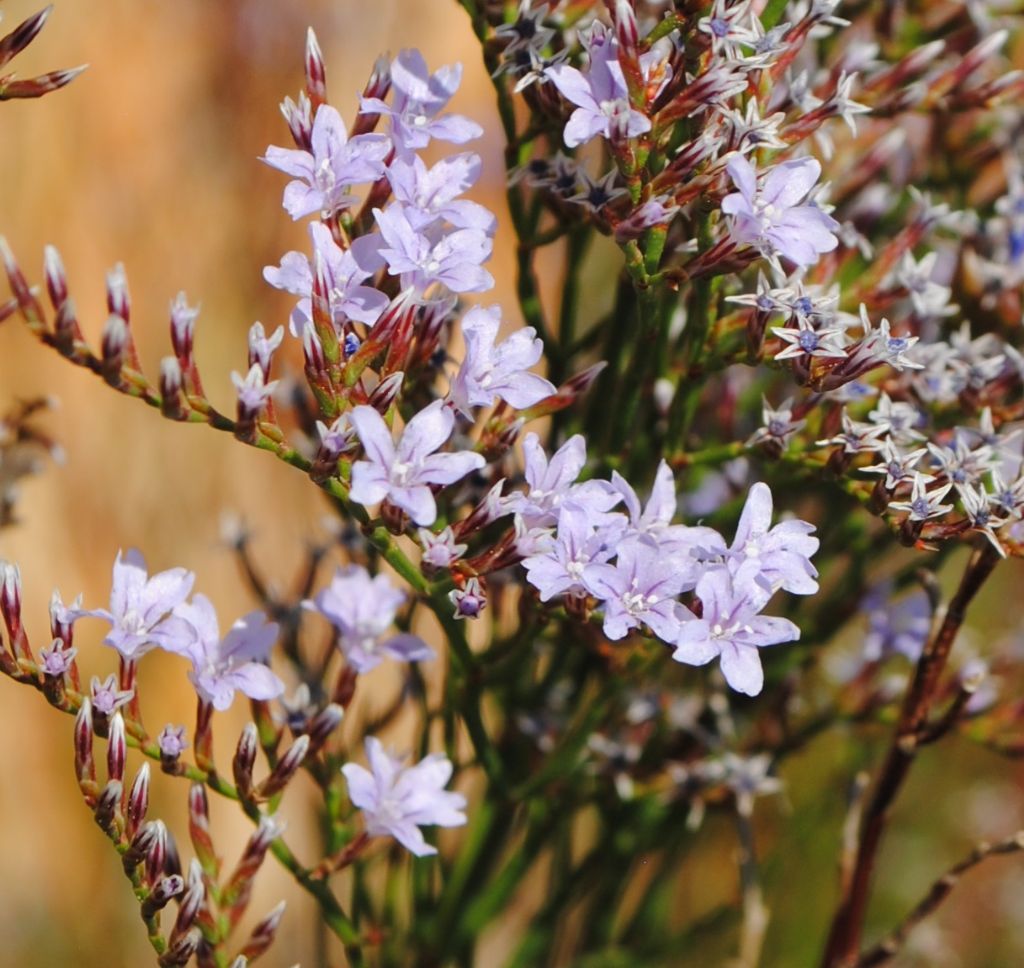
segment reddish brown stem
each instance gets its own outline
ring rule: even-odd
[[[834,916],[822,961],[822,968],[843,968],[857,961],[869,897],[869,888],[875,860],[889,811],[908,773],[924,731],[941,676],[969,605],[1000,559],[996,552],[987,544],[973,554],[939,628],[923,650],[902,706],[894,737],[879,773],[874,790],[863,816],[852,875]]]

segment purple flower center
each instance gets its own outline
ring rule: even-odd
[[[800,346],[804,351],[809,353],[818,348],[820,341],[818,334],[811,330],[802,330],[798,338],[798,342]]]
[[[721,18],[712,18],[709,24],[711,31],[716,37],[721,38],[727,37],[730,31],[730,24],[725,20]]]

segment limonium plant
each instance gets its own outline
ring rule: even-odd
[[[914,765],[946,736],[968,735],[993,750],[1020,751],[1019,702],[989,685],[988,667],[1012,662],[993,650],[967,660],[955,648],[969,605],[997,568],[1013,574],[1024,551],[1022,302],[1024,226],[1020,101],[1024,80],[1006,57],[1024,22],[995,4],[894,5],[824,1],[462,0],[491,77],[505,144],[507,207],[494,213],[477,201],[482,125],[453,108],[463,67],[430,63],[414,48],[367,65],[367,85],[348,117],[328,100],[325,61],[312,28],[306,39],[303,88],[283,101],[282,144],[267,146],[260,160],[280,173],[282,216],[308,225],[307,246],[262,269],[266,283],[295,297],[289,317],[271,331],[254,323],[234,373],[200,375],[193,350],[200,313],[183,293],[169,307],[170,350],[153,376],[142,371],[126,269],[108,274],[105,322],[80,322],[58,251],[43,252],[40,286],[0,239],[9,288],[0,320],[19,315],[39,343],[174,421],[206,425],[291,466],[339,517],[339,541],[315,550],[294,596],[268,592],[241,531],[232,537],[259,606],[241,617],[219,614],[186,562],[147,562],[143,550],[125,547],[111,566],[110,602],[53,599],[48,618],[23,615],[18,565],[0,563],[1,671],[70,716],[67,746],[83,800],[119,856],[158,965],[245,966],[268,951],[285,911],[280,905],[242,933],[254,879],[269,856],[307,892],[350,965],[482,965],[480,938],[522,899],[502,964],[663,965],[718,963],[707,931],[671,902],[680,878],[701,881],[707,864],[735,873],[735,901],[725,911],[734,964],[758,965],[773,928],[773,898],[762,889],[755,815],[760,798],[781,792],[783,763],[837,723],[890,737],[833,835],[838,865],[831,918],[814,927],[823,968],[886,965],[972,866],[1024,847],[1021,833],[936,864],[935,882],[886,934],[864,933],[888,817]],[[23,404],[0,421],[0,526],[14,524],[15,483],[60,450],[39,427],[40,402]],[[195,724],[150,728],[137,669],[156,650],[174,655],[196,695]],[[301,786],[317,795],[319,851],[293,850],[277,810]],[[229,800],[252,821],[252,833],[234,869],[222,863],[210,798]],[[499,223],[515,231],[518,306],[495,304],[490,260]],[[153,770],[181,778],[190,818],[184,833],[149,812]],[[75,630],[101,622],[110,675],[85,683],[78,672]],[[590,257],[599,247],[618,253],[605,313],[582,298]],[[229,764],[215,760],[218,714],[240,702],[252,710]],[[41,96],[73,79],[75,70],[23,81],[0,77],[0,98]],[[386,667],[404,684],[383,715],[357,715],[360,696],[377,691]],[[709,812],[733,818],[739,847],[700,848]],[[859,652],[845,666],[830,660],[835,635],[866,613]],[[47,10],[0,39],[0,67],[37,37]],[[565,267],[555,301],[541,297],[536,263],[557,248]],[[303,380],[291,380],[274,359],[286,341],[302,347]],[[948,600],[933,576],[940,565],[960,575]],[[987,191],[968,191],[983,168]]]

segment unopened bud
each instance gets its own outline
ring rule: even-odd
[[[169,875],[161,879],[153,888],[151,892],[141,905],[141,911],[143,918],[148,919],[164,908],[171,900],[181,894],[184,889],[184,879],[179,875]]]
[[[169,830],[166,834],[166,858],[164,864],[164,869],[167,874],[182,874],[182,867],[181,860],[176,841],[172,833]]]
[[[305,362],[305,367],[308,373],[315,376],[319,376],[326,373],[326,359],[322,344],[314,326],[311,322],[307,321],[303,326],[302,339]]]
[[[188,800],[189,814],[189,834],[197,857],[202,866],[213,878],[217,877],[219,870],[219,860],[216,855],[210,832],[208,800],[204,786],[200,783],[195,783],[190,787]]]
[[[136,774],[130,789],[126,809],[126,837],[131,841],[144,820],[148,809],[150,781],[150,767],[148,762],[143,762]]]
[[[89,698],[84,698],[75,720],[74,733],[75,761],[76,772],[80,784],[87,781],[94,783],[96,778],[95,765],[93,758],[93,741],[94,737],[92,715],[92,706]]]
[[[44,274],[48,293],[54,309],[59,311],[68,297],[68,289],[65,269],[58,250],[53,245],[47,245],[44,250]]]
[[[170,329],[172,346],[177,357],[184,364],[191,360],[193,349],[195,321],[199,312],[199,308],[189,306],[184,292],[179,292],[170,305]]]
[[[381,381],[368,398],[368,403],[382,415],[386,414],[400,393],[405,375],[401,370],[391,374]]]
[[[188,964],[199,948],[202,938],[201,931],[197,928],[193,928],[183,935],[171,941],[167,949],[158,959],[158,965],[162,968],[179,968]]]
[[[173,419],[181,419],[185,412],[183,396],[183,375],[180,363],[176,357],[169,356],[162,359],[160,365],[160,383],[161,411],[164,416]]]
[[[254,960],[267,951],[273,942],[275,937],[286,907],[286,902],[282,901],[255,926],[241,953],[247,960]]]
[[[362,99],[384,100],[391,88],[390,62],[385,58],[381,57],[376,60],[370,76],[362,93]],[[370,111],[357,115],[350,132],[350,137],[370,132],[376,127],[380,114]]]
[[[0,561],[0,612],[13,639],[21,627],[21,605],[22,593],[20,569],[18,565]]]
[[[123,794],[123,787],[120,781],[110,780],[105,786],[98,799],[94,811],[94,816],[97,823],[103,830],[108,832],[112,829],[115,817],[119,810]]]
[[[250,722],[246,724],[239,738],[232,764],[234,779],[239,795],[243,799],[247,799],[251,796],[253,788],[253,774],[258,744],[258,734],[255,724]]]
[[[325,70],[322,52],[312,26],[307,31],[305,54],[305,66],[306,88],[314,113],[317,108],[327,100]]]
[[[131,308],[124,265],[119,262],[107,275],[106,279],[107,295],[107,303],[109,314],[121,317],[127,324],[130,320],[130,312]]]
[[[168,833],[167,829],[163,822],[158,820],[156,824],[156,834],[151,843],[145,857],[145,880],[150,885],[155,885],[164,874],[167,857]]]
[[[486,590],[480,580],[475,577],[470,577],[463,589],[453,589],[449,594],[449,598],[454,606],[454,618],[459,619],[476,619],[487,606],[487,599]]]
[[[307,734],[310,740],[311,749],[315,751],[322,747],[329,737],[340,725],[344,717],[344,709],[340,704],[332,703],[327,706],[310,721]]]
[[[257,791],[258,796],[262,798],[269,798],[284,788],[295,774],[305,759],[309,751],[310,741],[306,734],[298,738],[280,759],[272,772],[260,786]]]
[[[280,109],[286,121],[295,144],[302,151],[311,151],[312,108],[308,97],[304,91],[299,94],[297,103],[287,96],[280,105]],[[354,129],[349,135],[356,133]]]
[[[124,720],[122,714],[118,711],[111,717],[108,735],[107,762],[108,779],[119,781],[123,780],[127,751],[125,728]]]
[[[194,923],[206,897],[206,888],[201,866],[197,861],[193,860],[189,872],[187,891],[181,901],[175,923],[170,936],[172,942],[188,932]]]
[[[5,65],[31,43],[43,28],[52,10],[52,4],[22,22],[9,34],[0,41],[0,68]]]
[[[54,321],[54,334],[56,348],[67,356],[73,351],[75,344],[83,339],[79,325],[74,300],[69,297],[63,303],[56,313]]]
[[[126,321],[120,315],[109,315],[103,330],[101,344],[102,368],[102,374],[106,382],[116,387],[121,383],[121,372],[129,339],[129,329]]]
[[[157,820],[149,822],[142,826],[134,835],[129,838],[129,847],[122,856],[122,862],[125,872],[130,876],[134,869],[146,858],[154,845],[161,835],[162,821]]]

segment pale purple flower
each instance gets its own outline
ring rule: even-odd
[[[177,759],[188,746],[186,739],[186,727],[182,725],[177,726],[167,723],[157,738],[157,743],[162,756],[171,759]]]
[[[262,323],[257,320],[250,329],[248,336],[250,366],[258,364],[263,371],[265,376],[269,375],[273,355],[283,342],[284,330],[280,325],[268,338]]]
[[[756,169],[745,157],[736,154],[725,167],[739,191],[723,198],[722,211],[731,217],[731,235],[737,242],[754,244],[768,253],[778,253],[799,266],[807,266],[817,261],[819,255],[837,248],[838,242],[835,234],[840,224],[812,203],[801,204],[820,176],[821,166],[815,158],[804,158],[782,162],[770,169],[759,188]]]
[[[571,148],[584,144],[599,135],[606,139],[623,136],[632,138],[651,130],[651,120],[630,105],[628,90],[618,58],[618,44],[610,34],[595,28],[591,34],[588,48],[589,64],[586,74],[569,65],[561,64],[548,68],[545,73],[563,96],[576,107],[565,126],[563,137],[566,145]]]
[[[586,594],[590,592],[586,576],[592,565],[607,563],[615,554],[614,544],[609,541],[609,533],[594,528],[587,511],[569,505],[559,510],[557,535],[546,549],[525,558],[523,562],[527,579],[540,593],[541,600],[545,602],[560,594]]]
[[[932,623],[932,610],[927,594],[920,589],[897,600],[892,599],[892,582],[886,582],[872,589],[861,603],[860,610],[867,615],[868,629],[863,645],[863,656],[866,661],[878,661],[894,654],[901,654],[913,662],[917,661],[927,639]]]
[[[702,604],[702,616],[683,623],[680,628],[672,658],[686,664],[703,665],[716,657],[720,658],[721,671],[730,687],[747,695],[757,695],[763,687],[763,673],[758,648],[800,639],[800,629],[787,619],[758,615],[771,594],[753,579],[752,569],[744,568],[734,577],[727,569],[717,568],[704,573],[697,585],[696,593]]]
[[[677,556],[676,565],[687,572],[687,584],[692,588],[696,581],[697,560],[692,553],[699,548],[705,554],[721,554],[725,548],[725,542],[716,531],[707,527],[689,527],[670,523],[678,510],[674,475],[668,464],[663,459],[659,464],[650,496],[646,505],[641,509],[640,500],[632,486],[615,470],[612,475],[612,485],[622,496],[632,533],[647,537],[655,543],[661,553]]]
[[[237,620],[225,636],[221,638],[218,619],[212,602],[204,595],[196,594],[190,603],[183,603],[175,609],[175,625],[182,637],[191,634],[191,639],[181,652],[193,663],[189,676],[199,695],[220,712],[229,708],[237,690],[251,699],[267,700],[279,697],[284,691],[284,682],[264,663],[278,637],[279,627],[276,623],[268,623],[264,612],[254,611]]]
[[[188,643],[181,641],[167,621],[171,612],[187,598],[193,586],[195,575],[183,568],[171,569],[149,577],[143,555],[134,548],[125,553],[119,552],[114,564],[109,609],[83,610],[80,615],[104,619],[113,627],[102,642],[113,647],[127,660],[135,660],[155,646],[174,652],[181,652]]]
[[[364,236],[354,239],[349,249],[343,250],[336,244],[327,226],[320,222],[313,222],[309,228],[315,256],[320,258],[328,288],[328,301],[333,320],[338,327],[350,319],[368,325],[374,324],[388,304],[388,297],[376,289],[362,284],[383,263],[378,252],[380,237]],[[301,297],[290,317],[291,334],[299,337],[305,324],[312,319],[311,296],[314,281],[311,260],[300,252],[292,251],[284,254],[279,267],[266,266],[263,273],[267,282],[276,288],[285,290]]]
[[[440,114],[461,84],[462,64],[445,65],[431,75],[421,52],[415,49],[401,50],[391,65],[393,104],[389,105],[379,98],[361,97],[361,113],[385,115],[390,119],[390,134],[398,153],[405,155],[426,147],[432,139],[461,144],[482,136],[480,125],[458,114]]]
[[[365,134],[349,139],[344,122],[336,109],[324,103],[319,107],[313,122],[310,151],[269,147],[263,161],[294,178],[284,190],[283,205],[294,220],[316,213],[331,214],[352,203],[354,199],[349,190],[353,185],[374,182],[384,175],[384,162],[391,149],[391,143],[385,135]]]
[[[414,766],[405,766],[402,759],[389,754],[375,737],[367,737],[365,747],[370,770],[351,762],[342,767],[352,804],[362,811],[369,836],[392,836],[417,857],[437,854],[436,848],[426,843],[419,826],[430,825],[450,827],[466,824],[466,798],[460,794],[443,790],[454,771],[451,762],[441,754],[432,754]]]
[[[402,289],[412,288],[420,295],[437,282],[455,293],[486,291],[494,286],[493,276],[481,266],[492,254],[492,241],[486,233],[477,229],[455,229],[449,232],[419,231],[403,203],[394,202],[386,210],[374,209],[374,215],[384,242],[379,251],[387,265],[389,275],[399,276]]]
[[[268,382],[265,374],[259,363],[254,363],[244,378],[236,371],[231,371],[231,377],[236,389],[238,404],[239,420],[255,419],[262,412],[271,398],[279,382],[275,380]]]
[[[780,588],[795,594],[813,594],[818,591],[817,572],[809,558],[818,550],[819,540],[811,535],[815,526],[800,520],[783,521],[772,528],[773,497],[767,484],[759,482],[752,485],[742,512],[733,544],[729,550],[728,565],[734,574],[741,569],[756,565],[756,578],[772,591]]]
[[[421,562],[433,568],[442,569],[450,568],[467,551],[468,545],[457,542],[452,528],[449,526],[437,533],[421,527],[417,533],[423,549]]]
[[[515,331],[498,345],[496,339],[501,321],[499,306],[471,308],[462,319],[462,330],[466,347],[465,357],[451,384],[448,396],[455,407],[469,416],[472,406],[491,406],[499,397],[516,410],[524,409],[555,393],[557,389],[548,380],[527,370],[539,361],[543,353],[543,344],[532,327],[526,327]]]
[[[915,471],[912,484],[912,492],[908,501],[893,501],[888,505],[891,510],[907,513],[909,521],[923,522],[935,517],[940,517],[953,509],[953,504],[943,504],[942,500],[954,486],[951,482],[928,491],[927,484],[933,477]]]
[[[488,604],[487,595],[479,579],[471,576],[466,582],[465,587],[453,589],[449,594],[449,599],[454,607],[453,617],[460,620],[478,618]]]
[[[386,499],[407,513],[414,523],[421,526],[432,525],[438,512],[430,485],[447,486],[487,463],[481,454],[466,451],[455,453],[434,453],[450,438],[454,425],[454,414],[442,401],[435,401],[410,420],[396,446],[390,430],[378,412],[370,406],[358,406],[351,412],[351,422],[362,443],[367,459],[354,462],[352,469],[351,499],[365,506],[375,505]]]
[[[604,613],[603,629],[606,636],[614,640],[623,638],[630,629],[646,624],[660,639],[674,643],[689,612],[676,600],[686,584],[687,576],[672,556],[660,554],[656,544],[643,538],[629,538],[618,544],[616,564],[593,564],[586,572],[587,586],[602,602]]]
[[[134,695],[134,689],[120,690],[117,676],[113,673],[101,682],[98,676],[92,676],[90,683],[90,691],[92,707],[96,713],[106,716],[111,716],[120,708],[128,703]]]
[[[439,221],[446,222],[456,228],[480,230],[489,236],[494,236],[497,223],[494,214],[478,203],[458,197],[471,188],[478,180],[481,169],[481,159],[476,153],[462,153],[443,159],[429,168],[418,155],[397,159],[388,167],[387,176],[391,184],[395,199],[404,206],[404,210],[411,225],[419,231]]]
[[[620,500],[620,495],[605,481],[589,481],[579,484],[575,483],[586,462],[586,445],[583,437],[577,434],[570,438],[549,460],[535,433],[530,433],[523,439],[524,471],[528,489],[526,493],[516,492],[508,496],[504,501],[506,511],[521,514],[528,527],[556,524],[559,509],[565,503],[571,503],[588,511],[596,521]]]
[[[77,647],[65,648],[62,640],[58,638],[52,642],[51,646],[40,650],[41,667],[45,675],[58,678],[64,676],[68,671],[77,653]]]
[[[394,587],[386,574],[371,576],[363,566],[352,565],[336,571],[330,583],[306,606],[322,614],[337,629],[339,645],[349,665],[358,673],[362,674],[376,667],[387,657],[404,662],[424,661],[434,658],[435,652],[417,636],[410,634],[388,634],[399,608],[406,601],[406,594]]]

